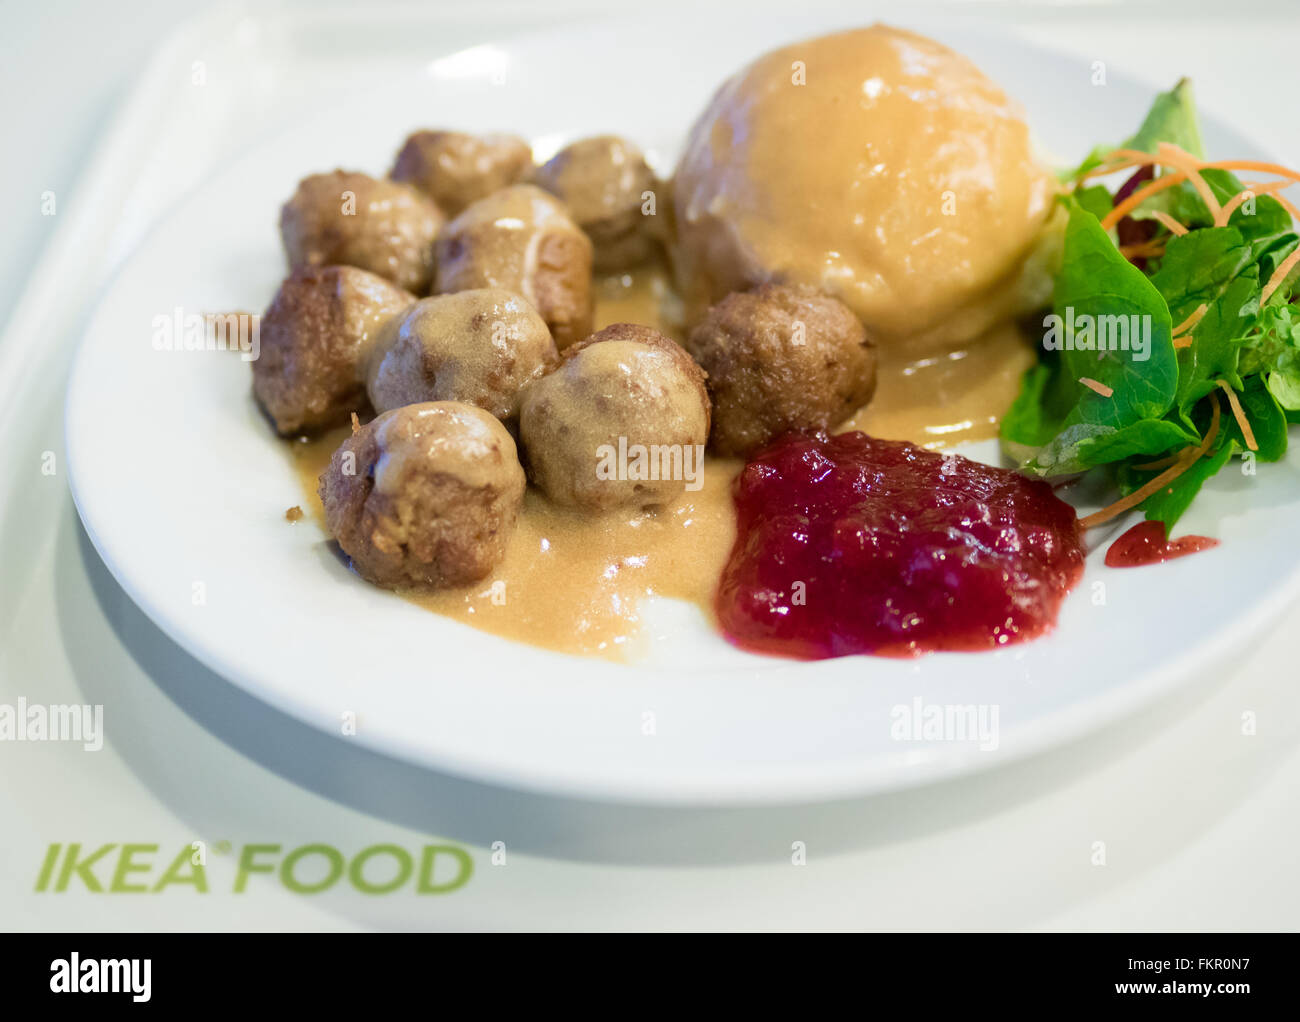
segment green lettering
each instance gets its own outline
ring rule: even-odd
[[[138,864],[131,861],[136,853],[157,853],[159,846],[155,844],[148,845],[138,844],[126,844],[121,847],[117,868],[114,873],[110,889],[114,893],[145,893],[149,890],[147,884],[129,884],[126,879],[129,873],[146,872],[151,868],[151,864]]]
[[[243,893],[246,888],[248,876],[253,873],[274,873],[274,866],[255,863],[255,858],[259,853],[278,854],[281,848],[280,844],[268,845],[251,844],[243,847],[240,854],[234,888],[234,893]]]
[[[462,887],[469,879],[473,869],[473,860],[463,848],[450,845],[426,845],[422,853],[420,877],[417,886],[417,893],[426,894],[437,894],[448,893]],[[444,853],[456,859],[458,863],[457,875],[449,881],[439,884],[433,882],[436,858],[439,853]]]
[[[117,844],[107,844],[80,862],[76,861],[82,845],[78,843],[72,843],[67,846],[67,852],[55,888],[59,892],[66,891],[73,874],[77,874],[88,890],[97,893],[103,890],[102,886],[91,870],[94,863],[115,848]]]
[[[61,844],[53,843],[49,847],[43,862],[37,881],[35,891],[40,892],[45,891],[58,858]]]
[[[400,888],[411,876],[413,869],[413,860],[409,853],[399,846],[391,844],[382,844],[366,848],[353,859],[349,868],[349,876],[352,886],[360,892],[368,894],[385,894]],[[377,884],[367,881],[364,876],[364,865],[370,858],[381,854],[391,855],[397,863],[397,874],[392,880]]]
[[[319,893],[336,883],[344,871],[344,858],[338,850],[324,844],[302,845],[293,851],[283,861],[280,872],[281,882],[288,889],[296,893],[305,894]],[[312,884],[301,884],[294,878],[294,868],[301,859],[314,854],[325,856],[329,863],[329,871],[324,879]]]
[[[152,890],[157,893],[170,884],[193,884],[198,893],[208,893],[205,865],[193,861],[190,846],[184,846]],[[193,866],[192,870],[187,875],[181,871],[187,866]]]

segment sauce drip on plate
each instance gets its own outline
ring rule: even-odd
[[[1127,531],[1114,541],[1108,550],[1105,559],[1106,566],[1114,568],[1133,567],[1156,563],[1160,563],[1217,546],[1219,541],[1208,537],[1191,535],[1172,540],[1167,540],[1165,524],[1159,521],[1143,521]]]
[[[748,462],[735,483],[738,536],[718,589],[717,614],[725,633],[735,644],[755,651],[811,659],[866,653],[906,657],[929,651],[976,651],[1030,639],[1051,629],[1064,596],[1083,574],[1084,549],[1075,511],[1045,483],[961,457],[853,432],[835,436],[792,434],[776,441]]]

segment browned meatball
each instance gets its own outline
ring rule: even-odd
[[[593,313],[591,270],[592,252],[590,240],[572,221],[563,205],[552,196],[532,185],[514,185],[473,203],[447,225],[438,238],[436,293],[446,293],[495,286],[524,296],[540,313],[561,350],[588,335]]]
[[[791,430],[830,428],[870,400],[875,388],[876,352],[861,323],[844,304],[809,287],[766,284],[750,291],[733,293],[714,306],[690,333],[685,347],[706,372],[713,405],[712,448],[721,455],[743,455],[781,433]]]
[[[534,179],[537,184],[558,197],[568,206],[571,216],[590,238],[594,247],[594,266],[600,272],[619,271],[643,261],[652,253],[655,244],[654,217],[642,211],[650,194],[658,188],[655,176],[637,146],[616,136],[601,136],[579,140],[564,148],[537,170]]]
[[[281,210],[280,222],[281,235],[290,266],[333,264],[345,264],[369,270],[417,294],[426,294],[434,274],[433,244],[444,217],[432,200],[411,185],[373,178],[363,173],[337,171],[309,176],[301,181],[297,190]]]
[[[520,434],[533,480],[558,504],[598,510],[627,506],[645,507],[666,503],[686,489],[698,490],[702,484],[702,457],[709,430],[710,411],[703,374],[681,347],[651,328],[630,324],[614,324],[566,351],[559,368],[526,387],[521,407]]]
[[[505,422],[518,415],[520,392],[524,385],[552,367],[559,355],[546,324],[529,302],[510,292],[494,288],[471,290],[421,299],[390,325],[371,353],[367,375],[367,389],[373,407],[381,412],[404,405],[427,401],[461,401],[479,406]]]
[[[397,156],[390,176],[393,180],[408,182],[428,194],[448,216],[455,216],[471,203],[526,177],[534,169],[531,148],[527,142],[513,135],[474,135],[451,131],[425,131],[410,134]]]
[[[365,357],[386,322],[415,301],[414,296],[372,273],[350,266],[302,267],[294,271],[283,283],[260,322],[260,354],[252,363],[255,395],[282,435],[322,428],[346,421],[349,413],[366,407],[363,367]]]
[[[513,439],[496,418],[473,406],[452,402],[433,402],[407,406],[384,413],[343,441],[321,478],[319,489],[328,528],[363,579],[387,588],[441,588],[468,584],[486,577],[504,556],[527,485]]]

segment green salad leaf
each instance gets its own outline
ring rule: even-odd
[[[1117,146],[1101,145],[1095,147],[1079,165],[1060,174],[1064,180],[1071,181],[1106,163],[1110,153],[1117,148],[1134,149],[1153,154],[1161,141],[1172,143],[1199,157],[1203,155],[1200,129],[1190,79],[1183,78],[1170,91],[1157,96],[1138,131]]]
[[[1198,157],[1202,157],[1204,153],[1191,80],[1183,77],[1169,92],[1158,94],[1138,131],[1119,147],[1154,153],[1161,142],[1174,144]]]
[[[1123,495],[1134,493],[1182,453],[1205,449],[1184,471],[1140,504],[1147,517],[1173,527],[1203,486],[1237,454],[1248,451],[1260,461],[1276,461],[1286,453],[1289,422],[1300,422],[1300,317],[1294,273],[1263,303],[1263,288],[1300,241],[1287,209],[1269,194],[1247,196],[1220,227],[1202,195],[1189,180],[1147,197],[1129,216],[1141,225],[1124,236],[1150,239],[1131,261],[1101,224],[1117,202],[1113,189],[1081,178],[1090,170],[1110,165],[1115,147],[1157,155],[1161,143],[1171,143],[1200,159],[1204,150],[1189,81],[1157,96],[1139,130],[1119,147],[1099,146],[1064,178],[1077,185],[1061,199],[1068,216],[1051,311],[1045,311],[1039,362],[1025,374],[1019,394],[1001,422],[1003,449],[1026,471],[1046,477],[1070,476],[1102,465]],[[1230,171],[1207,167],[1199,173],[1221,208],[1245,189]],[[1176,235],[1155,213],[1168,214],[1188,229]],[[1217,432],[1207,441],[1215,401],[1221,406]],[[1240,426],[1234,404],[1247,421]]]

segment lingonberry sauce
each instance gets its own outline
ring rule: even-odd
[[[1217,546],[1219,542],[1212,538],[1193,535],[1184,536],[1174,540],[1167,540],[1165,524],[1158,521],[1143,521],[1127,531],[1114,541],[1107,551],[1104,563],[1109,567],[1133,567],[1163,562]]]
[[[1025,640],[1051,630],[1064,596],[1083,574],[1084,549],[1075,511],[1045,483],[961,457],[851,432],[831,437],[824,434],[787,434],[751,458],[734,484],[739,534],[719,584],[715,609],[730,641],[747,649],[809,660],[861,653],[909,657],[932,650],[976,651]]]

